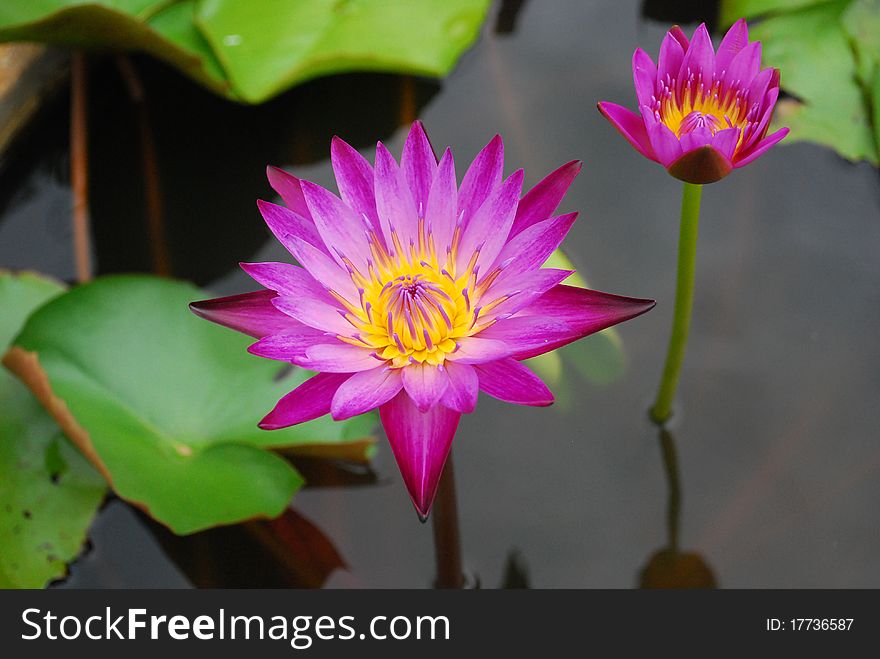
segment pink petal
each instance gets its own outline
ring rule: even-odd
[[[640,154],[652,160],[656,160],[653,152],[644,121],[641,116],[622,106],[608,102],[600,102],[598,106],[599,110],[603,115]]]
[[[319,283],[341,295],[348,300],[359,300],[358,292],[348,272],[340,268],[338,264],[329,256],[307,242],[291,237],[289,241],[288,249],[294,257]]]
[[[309,181],[302,181],[302,190],[318,231],[329,252],[341,267],[345,265],[342,257],[348,257],[359,269],[364,268],[371,255],[368,244],[367,233],[371,227],[344,202],[326,189]]]
[[[350,376],[346,374],[326,373],[319,373],[303,383],[278,401],[274,409],[259,422],[259,427],[265,430],[274,430],[287,427],[315,419],[330,412],[330,403],[336,391]]]
[[[728,70],[732,61],[739,52],[748,45],[748,28],[745,19],[739,19],[731,26],[723,38],[716,54],[716,70],[719,74]]]
[[[470,219],[502,179],[504,152],[503,143],[500,136],[496,135],[480,152],[476,157],[465,174],[459,191],[457,216],[461,218],[462,223],[465,227]]]
[[[675,79],[678,75],[687,45],[683,45],[673,32],[675,29],[681,34],[681,29],[676,27],[672,30],[668,31],[662,42],[658,59],[657,67],[658,71],[657,76],[660,81],[665,81],[669,79]]]
[[[353,375],[341,386],[337,390],[331,402],[330,411],[335,420],[344,420],[372,410],[388,402],[400,391],[402,385],[400,369],[392,369],[381,366],[372,370],[362,371]]]
[[[444,365],[444,371],[450,384],[443,394],[440,403],[451,409],[463,413],[471,413],[476,409],[479,387],[478,379],[475,367],[468,364],[462,364],[447,360]]]
[[[507,179],[491,194],[465,227],[458,250],[457,267],[459,272],[464,272],[475,252],[479,251],[476,265],[482,273],[493,264],[506,242],[515,218],[517,204],[521,194],[524,172],[520,168]]]
[[[785,127],[768,136],[759,142],[747,153],[741,156],[734,165],[735,168],[742,167],[751,163],[784,138],[789,132],[789,128]]]
[[[689,152],[711,144],[714,138],[713,134],[709,128],[703,126],[694,129],[681,135],[680,140],[681,149],[684,154]]]
[[[496,280],[495,285],[510,285],[510,282],[515,282],[517,276],[536,269],[543,265],[566,236],[577,217],[577,213],[570,213],[534,224],[520,233],[508,242],[502,250],[497,260],[498,266],[502,268],[502,273]]]
[[[286,249],[293,254],[291,247],[292,238],[297,238],[323,251],[327,252],[323,241],[314,223],[310,218],[283,207],[258,199],[257,205],[262,217],[273,234]]]
[[[741,129],[736,127],[732,127],[720,131],[716,133],[711,142],[711,146],[729,160],[732,161],[741,133]]]
[[[273,291],[263,290],[249,293],[195,302],[189,305],[193,313],[207,320],[257,338],[300,327],[299,323],[276,309],[271,301],[278,295]]]
[[[500,320],[475,336],[482,340],[489,340],[507,345],[511,348],[506,356],[523,352],[542,354],[554,348],[548,346],[555,345],[576,333],[571,326],[555,318],[548,316],[524,315]]]
[[[634,82],[639,106],[647,105],[651,106],[656,92],[657,74],[657,68],[650,56],[642,48],[637,48],[633,55],[632,66]]]
[[[239,263],[240,267],[257,282],[263,286],[276,292],[280,295],[295,296],[306,295],[329,303],[334,302],[334,298],[303,268],[288,263],[270,262],[259,262],[257,263]]]
[[[471,336],[459,339],[459,348],[446,358],[462,364],[478,364],[503,358],[509,356],[514,352],[514,348],[503,341],[493,340]]]
[[[439,251],[443,252],[451,244],[457,217],[458,195],[454,161],[451,150],[447,148],[442,157],[433,179],[429,193],[425,217],[427,227],[434,237],[435,245]]]
[[[474,367],[479,377],[480,389],[492,396],[506,402],[517,404],[533,406],[548,406],[554,402],[554,396],[547,386],[530,369],[513,359],[506,359],[480,365]]]
[[[546,293],[531,305],[521,311],[519,317],[526,315],[541,316],[564,323],[569,327],[570,334],[563,339],[558,339],[540,350],[532,349],[517,352],[514,356],[518,360],[526,359],[556,348],[588,335],[638,316],[652,309],[656,305],[653,300],[624,297],[592,290],[564,285],[559,285]]]
[[[677,79],[680,83],[686,81],[689,75],[698,76],[702,74],[704,80],[708,85],[714,76],[715,68],[715,56],[711,38],[704,22],[696,30],[683,59]]]
[[[438,403],[441,397],[449,385],[449,379],[440,367],[427,364],[412,364],[403,368],[402,378],[404,387],[407,393],[421,412],[425,412]]]
[[[288,362],[304,358],[308,348],[319,343],[325,343],[333,340],[326,332],[304,325],[299,325],[294,328],[288,328],[282,333],[265,336],[248,348],[248,352],[264,358]]]
[[[413,196],[420,217],[424,217],[427,206],[429,192],[437,165],[437,160],[430,142],[420,121],[415,121],[412,125],[404,146],[401,159],[401,167]]]
[[[689,41],[686,35],[680,26],[676,25],[669,30],[667,34],[671,36],[681,45],[682,49],[686,52],[689,47]]]
[[[338,342],[336,343],[317,344],[308,348],[304,357],[295,359],[294,363],[310,370],[341,373],[353,373],[372,369],[382,364],[381,360],[377,360],[372,351],[366,348],[360,348],[346,343]]]
[[[460,417],[459,413],[438,405],[424,413],[420,412],[405,391],[380,408],[380,417],[405,484],[420,517],[424,520],[429,513]]]
[[[768,68],[759,72],[752,81],[749,86],[748,99],[750,103],[758,102],[762,103],[767,90],[773,87],[778,87],[778,70],[772,68]]]
[[[404,246],[408,245],[411,240],[418,239],[418,214],[412,195],[403,173],[394,158],[380,141],[376,148],[376,156],[374,182],[378,213],[387,244],[391,246],[391,230],[395,230]]]
[[[565,164],[548,175],[523,196],[518,205],[514,224],[509,235],[514,236],[526,228],[536,223],[550,218],[558,207],[571,184],[582,169],[582,161],[577,160]]]
[[[365,158],[355,149],[338,137],[334,137],[331,143],[331,161],[340,195],[345,202],[361,216],[365,216],[372,226],[377,235],[381,235],[381,226],[378,218],[374,190],[374,175],[373,168]]]
[[[288,209],[308,219],[312,219],[308,207],[304,200],[299,179],[291,174],[277,167],[271,166],[267,166],[267,177],[271,186],[281,197]]]
[[[485,307],[501,297],[510,296],[505,300],[480,316],[487,319],[509,317],[533,302],[550,289],[570,276],[575,271],[549,268],[540,268],[516,277],[508,278],[500,283],[493,284],[481,298],[480,303]]]
[[[342,310],[337,307],[307,296],[278,296],[271,301],[277,309],[306,325],[333,335],[349,336],[355,333],[357,329],[344,318]]]
[[[681,156],[682,150],[679,140],[671,130],[667,126],[660,122],[656,122],[648,128],[648,134],[651,145],[657,161],[665,167],[667,167]]]
[[[724,83],[730,87],[742,88],[750,86],[760,71],[761,55],[761,42],[752,42],[735,55],[724,74],[723,79]]]

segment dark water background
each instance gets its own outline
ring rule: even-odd
[[[336,132],[371,156],[371,145],[380,138],[397,154],[416,109],[436,146],[452,145],[461,169],[496,131],[505,137],[507,171],[524,166],[528,184],[569,159],[582,158],[586,165],[562,206],[582,214],[564,245],[596,289],[658,299],[656,310],[619,328],[629,361],[625,377],[603,388],[575,379],[569,405],[538,409],[510,406],[483,396],[477,414],[463,417],[454,448],[465,562],[485,588],[513,582],[540,587],[630,587],[652,553],[666,545],[666,484],[657,433],[644,416],[659,377],[672,313],[680,186],[631,149],[594,109],[598,99],[633,105],[630,58],[637,44],[656,55],[666,24],[644,18],[635,2],[510,2],[500,19],[495,8],[481,40],[442,83],[381,75],[352,75],[311,82],[260,108],[241,107],[213,97],[159,64],[135,58],[146,89],[161,174],[165,226],[173,273],[225,295],[255,288],[236,263],[287,258],[261,223],[253,200],[273,197],[262,172],[270,161],[333,189],[328,140]],[[828,150],[794,143],[777,149],[704,191],[694,319],[674,427],[683,496],[681,547],[701,554],[722,587],[880,587],[880,179],[875,168],[847,163]],[[432,583],[434,555],[430,527],[419,524],[383,439],[371,485],[311,488],[298,494],[293,505],[330,539],[350,568],[333,572],[328,587],[423,587]],[[236,528],[178,543],[117,500],[104,507],[91,532],[92,549],[74,565],[66,586],[290,585],[265,565]],[[91,192],[98,273],[151,270],[136,115],[113,62],[93,59],[91,108]],[[73,277],[67,173],[67,100],[60,97],[0,174],[0,267],[36,269],[68,280]]]

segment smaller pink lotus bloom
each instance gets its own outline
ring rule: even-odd
[[[379,142],[374,166],[338,137],[332,141],[331,159],[341,197],[272,167],[268,179],[287,207],[259,201],[258,206],[269,228],[299,263],[242,263],[244,270],[267,290],[191,304],[197,315],[260,339],[248,350],[255,355],[292,363],[318,373],[281,399],[259,425],[270,430],[298,424],[329,414],[338,421],[377,409],[407,488],[420,516],[427,516],[461,415],[475,411],[479,390],[506,402],[543,407],[553,402],[552,392],[521,362],[648,311],[655,302],[567,286],[560,283],[573,272],[541,267],[571,228],[577,213],[553,215],[580,166],[578,161],[561,166],[520,199],[523,170],[503,178],[503,145],[498,135],[481,151],[458,185],[451,151],[447,149],[438,161],[420,122],[415,122],[408,136],[400,164]]]
[[[751,163],[786,136],[789,128],[783,128],[768,136],[767,132],[779,91],[779,71],[772,68],[760,69],[761,42],[749,42],[746,22],[742,18],[732,26],[723,39],[716,54],[705,23],[699,26],[690,42],[679,27],[673,27],[663,40],[657,66],[646,52],[639,48],[634,53],[632,68],[640,115],[614,103],[599,102],[599,110],[631,144],[642,155],[663,165],[672,176],[689,183],[702,184],[718,181],[735,169]]]

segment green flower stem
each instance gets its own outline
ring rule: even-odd
[[[650,413],[653,420],[658,423],[663,423],[670,417],[688,337],[693,299],[695,264],[702,185],[684,183],[682,200],[675,307],[673,325],[666,360],[658,394]]]

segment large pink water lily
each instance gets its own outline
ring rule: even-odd
[[[598,108],[639,153],[661,164],[674,176],[688,183],[703,184],[718,181],[735,169],[751,163],[786,136],[788,127],[766,135],[779,93],[779,71],[772,68],[761,69],[761,42],[749,42],[746,22],[740,19],[727,32],[716,53],[705,25],[699,25],[690,42],[680,27],[673,27],[663,40],[657,65],[641,47],[635,51],[632,64],[634,80],[640,115],[614,103],[600,102]]]
[[[573,161],[554,171],[521,199],[522,169],[503,179],[503,143],[497,135],[478,155],[458,185],[451,151],[447,149],[438,163],[421,123],[413,124],[399,165],[382,143],[377,145],[374,167],[342,139],[333,139],[330,154],[341,198],[319,186],[270,167],[269,180],[287,207],[261,201],[257,204],[269,228],[299,263],[243,263],[244,270],[267,290],[192,304],[195,314],[260,339],[249,349],[253,354],[295,364],[318,373],[281,399],[259,426],[276,430],[329,414],[338,421],[378,408],[393,452],[418,513],[424,518],[428,513],[461,415],[475,411],[478,389],[507,402],[538,406],[551,405],[554,395],[521,361],[644,313],[655,304],[650,300],[627,298],[561,284],[571,271],[541,267],[567,234],[577,214],[553,215],[581,164]]]

